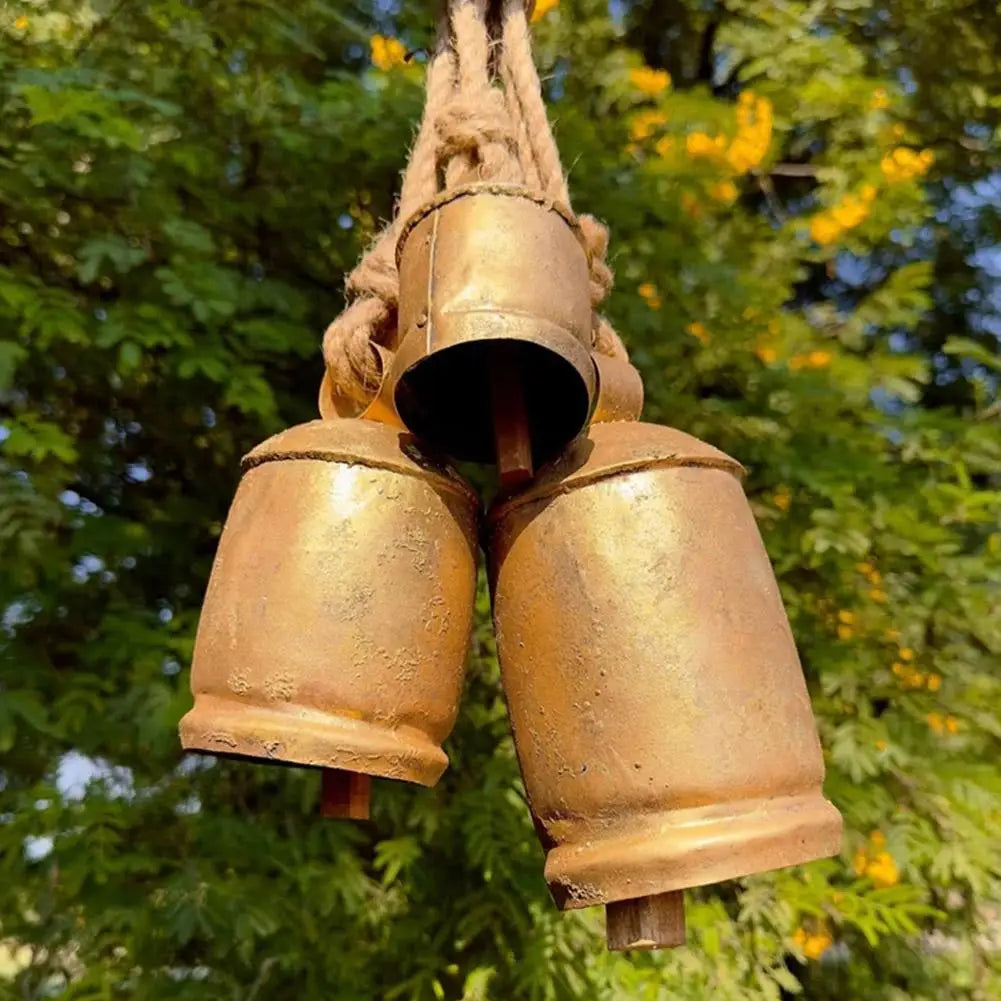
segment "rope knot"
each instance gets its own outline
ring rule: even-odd
[[[590,290],[592,306],[597,306],[605,299],[611,290],[615,276],[605,259],[609,240],[608,229],[591,215],[581,215],[578,220],[583,234],[590,266]]]
[[[381,363],[373,346],[389,339],[395,329],[397,320],[396,309],[380,298],[366,297],[355,300],[327,329],[323,339],[323,354],[330,375],[331,389],[335,395],[357,402],[360,410],[377,392],[381,379]]]
[[[396,226],[390,226],[380,236],[372,248],[349,275],[345,283],[346,292],[352,297],[369,297],[381,299],[390,304],[395,305],[398,299],[399,281],[395,257],[396,241]]]
[[[437,162],[439,169],[447,170],[449,162],[457,158],[463,158],[469,167],[481,175],[488,174],[491,180],[501,179],[496,175],[505,173],[504,160],[517,164],[517,142],[502,93],[492,86],[486,93],[475,96],[457,94],[441,112],[435,124],[438,139]]]

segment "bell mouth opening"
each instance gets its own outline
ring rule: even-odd
[[[492,464],[496,457],[493,408],[493,382],[497,348],[503,347],[506,365],[517,374],[522,389],[534,463],[537,468],[557,456],[586,426],[592,405],[593,383],[574,363],[553,350],[533,342],[506,338],[482,338],[436,351],[415,363],[401,375],[395,391],[396,410],[409,430],[455,460]]]

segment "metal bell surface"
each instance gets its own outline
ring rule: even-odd
[[[591,424],[624,421],[636,421],[641,414],[644,398],[644,389],[640,373],[630,362],[622,358],[615,358],[594,352],[592,358],[596,370],[597,382],[596,400],[591,420]]]
[[[569,210],[514,186],[479,184],[449,191],[421,209],[404,226],[398,246],[400,285],[398,350],[389,376],[399,417],[412,432],[455,459],[488,462],[494,459],[492,376],[501,365],[514,372],[522,392],[535,465],[554,457],[586,426],[595,389],[595,369],[589,355],[592,327],[587,256],[579,228]]]
[[[425,457],[408,433],[368,420],[347,419],[306,423],[270,438],[243,458],[244,473],[222,534],[198,628],[192,672],[195,705],[179,724],[183,745],[190,750],[252,757],[434,784],[448,763],[440,744],[454,726],[472,622],[476,572],[478,499],[455,473]]]
[[[544,873],[555,900],[562,908],[634,900],[829,856],[838,852],[842,819],[820,792],[825,771],[806,686],[774,575],[740,482],[741,465],[714,448],[671,428],[635,423],[596,424],[525,491],[501,502],[490,514],[490,562],[498,650],[519,760],[537,829],[548,852]]]

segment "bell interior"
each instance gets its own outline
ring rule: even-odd
[[[395,392],[396,411],[411,432],[456,460],[487,463],[495,461],[494,423],[492,397],[493,362],[498,346],[502,345],[509,368],[517,374],[523,392],[534,465],[539,466],[556,457],[585,426],[592,405],[588,386],[574,365],[557,352],[533,342],[508,339],[479,339],[445,348],[420,359],[401,376]]]

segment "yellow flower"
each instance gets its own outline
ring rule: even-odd
[[[899,648],[898,655],[901,660],[909,662],[914,660],[914,652],[909,648]]]
[[[944,719],[944,725],[947,732],[951,734],[956,734],[959,730],[960,726],[957,718],[950,715]]]
[[[802,927],[798,927],[792,938],[794,943],[802,947],[807,938],[807,933]]]
[[[712,137],[704,132],[692,132],[686,138],[686,151],[690,157],[714,157],[721,153],[725,146],[725,137],[721,136]]]
[[[886,593],[880,589],[875,588],[870,591],[869,596],[871,600],[877,603],[886,603],[887,599]]]
[[[630,70],[629,78],[634,87],[646,96],[655,97],[659,95],[671,85],[671,75],[665,70],[644,66]]]
[[[837,628],[837,635],[840,640],[848,640],[853,636],[854,632],[851,626],[841,624]]]
[[[942,679],[940,675],[933,673],[927,677],[927,687],[929,691],[936,692],[940,690]]]
[[[795,355],[789,362],[790,368],[797,371],[803,368],[822,368],[827,367],[830,363],[832,356],[830,352],[825,350],[815,350],[808,353]]]
[[[874,571],[874,567],[871,563],[863,562],[856,565],[856,568],[858,572],[864,575],[868,575]]]
[[[874,744],[877,750],[881,752],[886,750],[888,746],[887,740],[877,739]]]
[[[654,310],[659,310],[661,307],[661,300],[657,286],[650,282],[643,282],[638,289],[639,293],[649,307]]]
[[[896,641],[900,638],[900,634],[898,630],[892,629],[887,629],[884,634],[884,638],[892,642]]]
[[[536,0],[535,6],[531,18],[531,23],[536,23],[552,10],[559,6],[559,0]]]
[[[945,726],[945,721],[941,715],[937,712],[933,712],[926,715],[926,722],[933,733],[939,734],[943,733]]]
[[[773,500],[776,507],[783,511],[788,511],[791,505],[791,496],[788,487],[780,486],[774,495]]]
[[[681,207],[684,212],[692,218],[698,220],[703,214],[703,210],[696,197],[690,192],[687,191],[682,193],[680,201]]]
[[[881,159],[880,166],[882,173],[890,183],[898,183],[908,181],[920,177],[927,172],[934,162],[934,153],[930,150],[917,151],[904,147],[897,147]]]
[[[885,847],[886,841],[885,835],[880,830],[876,830],[870,833],[869,839],[872,844],[879,848]]]
[[[664,112],[650,109],[639,112],[634,116],[630,124],[630,138],[637,142],[648,138],[661,126],[666,125],[668,118]]]
[[[14,22],[14,27],[16,30],[23,31],[29,26],[29,19],[25,16],[21,14]]]
[[[894,662],[891,669],[893,674],[899,677],[903,677],[907,670],[904,665],[898,662]]]
[[[405,64],[406,60],[406,48],[398,39],[376,34],[370,38],[370,54],[373,65],[379,70],[386,71]]]
[[[773,364],[777,359],[777,352],[774,347],[767,345],[761,345],[756,348],[755,353],[758,358],[765,364]]]
[[[888,108],[890,104],[889,96],[885,88],[879,87],[873,93],[870,103],[870,107],[875,110],[882,110]]]
[[[821,213],[811,218],[809,229],[810,235],[814,242],[822,246],[830,245],[843,233],[843,227],[827,213]]]
[[[868,858],[864,850],[859,850],[855,855],[853,859],[853,870],[856,875],[859,876],[863,875],[868,865]]]
[[[831,936],[825,933],[819,933],[808,936],[802,946],[803,952],[808,959],[815,960],[820,959],[833,942]]]
[[[846,230],[854,228],[863,222],[869,213],[869,204],[858,196],[850,194],[845,197],[830,210],[833,219]]]
[[[855,614],[849,610],[843,609],[838,611],[838,617],[839,621],[849,625],[855,622]]]
[[[882,576],[879,571],[875,569],[871,569],[867,575],[866,575],[871,583],[876,584],[880,583],[882,580]]]
[[[875,188],[871,185],[864,185],[859,194],[847,194],[826,212],[819,213],[810,219],[810,234],[812,239],[821,246],[829,245],[844,233],[860,225],[869,215],[871,202],[875,199]]]
[[[738,173],[746,173],[759,165],[767,155],[771,143],[773,128],[773,109],[771,101],[765,97],[758,97],[751,91],[745,91],[740,95],[737,108],[737,133],[726,152],[727,163]]]
[[[724,181],[716,184],[711,188],[710,193],[713,199],[728,205],[733,203],[738,198],[738,191],[736,185],[731,181]]]
[[[673,137],[669,136],[663,136],[655,143],[654,148],[658,156],[665,157],[669,155],[673,150],[675,145]]]
[[[703,323],[696,321],[689,324],[686,328],[687,333],[694,337],[704,345],[708,345],[712,337]]]
[[[886,888],[897,884],[900,879],[900,873],[894,859],[888,852],[882,851],[867,865],[865,872],[877,888]]]

